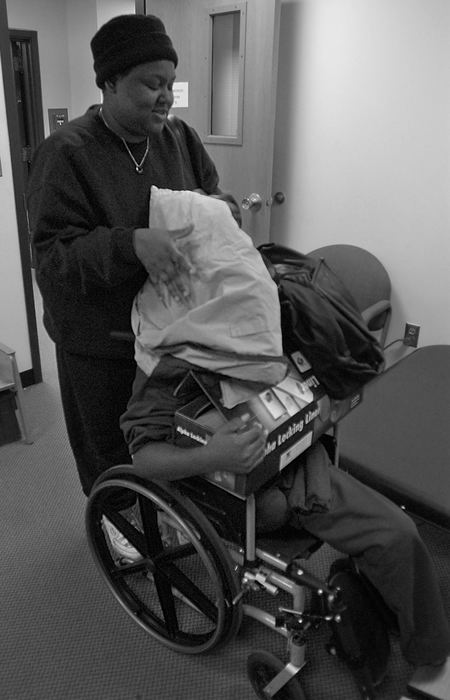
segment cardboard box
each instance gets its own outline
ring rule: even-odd
[[[230,409],[224,408],[219,381],[205,384],[195,372],[190,373],[186,381],[196,381],[200,395],[175,413],[175,423],[176,445],[187,447],[207,443],[209,437],[226,421],[238,415],[246,422],[259,421],[268,431],[265,458],[253,471],[246,475],[220,471],[210,473],[204,477],[219,486],[239,496],[244,497],[255,491],[276,475],[303,452],[350,410],[360,403],[362,395],[359,391],[343,401],[330,400],[301,353],[297,352],[288,358],[289,370],[287,377],[275,387],[254,393],[245,401]]]

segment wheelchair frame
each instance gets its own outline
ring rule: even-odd
[[[334,569],[326,581],[318,579],[305,568],[304,561],[323,544],[305,531],[297,532],[295,538],[286,543],[285,536],[256,538],[254,493],[243,499],[200,477],[192,477],[170,485],[149,481],[141,469],[124,464],[108,470],[99,477],[88,500],[86,522],[89,545],[95,561],[111,592],[130,616],[146,631],[172,650],[189,654],[206,653],[226,644],[236,635],[244,616],[249,616],[285,637],[288,643],[289,659],[286,664],[268,652],[256,651],[248,658],[247,671],[256,695],[262,699],[307,700],[298,677],[304,665],[308,630],[324,623],[331,626],[333,638],[327,651],[344,659],[354,674],[363,700],[374,700],[376,686],[384,677],[389,655],[389,637],[371,598],[361,584],[361,577],[348,561]],[[121,561],[116,557],[103,527],[106,516],[141,555],[137,561]],[[291,597],[293,604],[279,608],[275,615],[250,603],[252,595],[262,591],[274,596],[281,590]],[[139,524],[131,522],[113,506],[118,493],[136,500]],[[351,615],[352,601],[360,596],[365,610],[364,624],[371,629],[362,629],[358,614]],[[311,606],[306,608],[306,590],[310,590]]]

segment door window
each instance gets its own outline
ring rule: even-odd
[[[232,6],[209,11],[210,41],[210,53],[208,59],[210,73],[208,106],[209,110],[209,125],[208,134],[205,141],[211,143],[219,143],[242,144],[243,100],[245,49],[245,3],[238,3]]]

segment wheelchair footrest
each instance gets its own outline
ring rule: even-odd
[[[347,662],[349,666],[353,671],[361,686],[366,688],[368,698],[372,697],[374,687],[380,684],[384,679],[390,654],[390,643],[388,633],[370,586],[362,576],[352,569],[351,563],[347,560],[339,560],[331,567],[332,571],[329,580],[329,585],[339,588],[346,608],[340,616],[340,621],[332,624],[333,638],[331,646],[335,648],[337,655]]]
[[[301,530],[286,527],[269,534],[257,537],[256,544],[257,547],[279,558],[288,563],[292,562],[297,559],[308,559],[314,552],[318,550],[323,543],[318,539],[305,530]]]

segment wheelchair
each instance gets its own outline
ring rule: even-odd
[[[301,670],[305,665],[308,634],[323,624],[331,628],[327,652],[344,660],[354,675],[363,700],[376,698],[376,687],[385,677],[390,651],[388,631],[381,600],[350,559],[337,559],[324,581],[307,571],[308,560],[324,544],[305,531],[278,531],[270,535],[257,536],[255,526],[255,495],[239,497],[202,477],[192,477],[168,484],[149,480],[136,466],[124,465],[110,468],[98,478],[88,500],[86,522],[89,546],[97,567],[114,597],[137,624],[169,649],[186,654],[201,654],[214,651],[233,640],[246,616],[255,619],[287,639],[288,658],[284,661],[263,650],[255,650],[247,660],[247,673],[256,696],[265,700],[308,700],[301,682]],[[117,560],[104,529],[105,516],[115,526],[141,555],[137,561]],[[137,524],[131,522],[112,505],[119,494],[135,501]],[[334,436],[321,436],[330,452],[335,449]],[[288,604],[274,606],[279,594]],[[261,598],[268,601],[268,606],[259,607]]]

